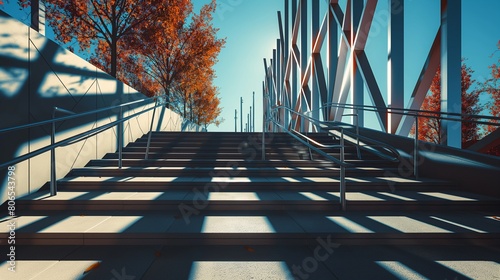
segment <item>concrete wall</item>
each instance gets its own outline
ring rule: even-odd
[[[51,119],[54,106],[80,113],[145,98],[145,96],[101,71],[75,55],[0,10],[0,129],[38,122]],[[57,172],[58,178],[64,177],[71,168],[84,166],[89,160],[101,158],[105,153],[117,151],[116,127],[86,140],[56,150]],[[0,163],[5,163],[19,156],[50,144],[51,125],[44,126],[0,134]],[[15,165],[16,197],[35,191],[48,182],[50,178],[50,153],[46,153]],[[116,120],[119,115],[119,109],[58,123],[56,141],[66,138]],[[153,129],[165,131],[198,130],[198,127],[185,122],[180,116],[167,109],[158,109]],[[149,130],[152,115],[151,111],[124,123],[124,145],[139,138]],[[0,204],[6,200],[8,170],[4,169],[0,171]],[[151,106],[150,103],[128,107],[123,113],[124,117]]]

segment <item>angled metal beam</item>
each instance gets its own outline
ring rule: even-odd
[[[294,20],[293,19],[292,28],[292,44],[297,44],[301,19],[301,11],[302,10],[298,9],[297,2],[297,0],[292,0],[292,16]],[[301,5],[302,0],[299,0],[299,5]]]
[[[349,68],[346,64],[348,60],[348,48],[347,44],[344,40],[340,40],[340,49],[338,59],[335,81],[333,85],[334,87],[332,98],[332,103],[340,103],[341,98],[343,90],[346,87],[350,88],[350,76],[347,72]],[[330,120],[339,120],[337,117],[337,111],[342,108],[339,108],[332,107],[332,112]],[[346,75],[349,80],[349,83],[346,83]]]
[[[382,129],[387,129],[386,116],[386,105],[371,67],[365,52],[363,51],[355,51],[356,60],[359,66],[359,69],[366,83],[367,88],[370,94],[369,95],[374,105],[379,108],[377,112],[378,119]]]
[[[427,58],[424,64],[410,99],[406,108],[411,109],[418,110],[420,109],[432,82],[435,75],[440,64],[441,46],[441,32],[442,31],[438,30]],[[414,123],[414,117],[405,115],[402,118],[398,128],[396,134],[403,136],[408,136]]]
[[[369,33],[373,20],[373,18],[378,1],[379,0],[367,0],[366,6],[363,11],[357,32],[354,44],[354,50],[364,50],[365,48]],[[400,1],[396,0],[394,1]]]
[[[312,53],[318,53],[320,52],[325,40],[328,30],[328,26],[329,22],[328,17],[329,17],[327,13],[324,18],[322,22],[321,27],[319,32],[315,38],[313,44]]]

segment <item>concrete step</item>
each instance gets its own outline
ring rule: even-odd
[[[298,279],[330,280],[335,279],[384,279],[388,280],[407,279],[489,279],[498,274],[498,260],[500,248],[464,245],[433,245],[399,246],[391,245],[379,246],[375,245],[353,246],[338,243],[330,238],[331,244],[326,240],[318,239],[315,244],[307,246],[300,245],[236,246],[202,246],[198,245],[180,246],[105,246],[52,246],[49,251],[47,246],[17,246],[16,255],[19,268],[14,274],[6,269],[0,270],[0,279],[19,280],[31,279],[35,280],[52,279],[56,275],[61,279],[79,279],[83,277],[87,280],[117,279],[141,279],[145,280],[164,279],[191,279],[195,280],[208,279],[226,280],[245,279],[267,279],[271,280]]]
[[[313,161],[297,159],[276,159],[260,160],[260,153],[253,155],[248,155],[239,159],[188,159],[152,159],[144,160],[144,157],[135,159],[123,159],[122,164],[126,167],[214,167],[232,167],[236,166],[240,167],[257,168],[261,168],[271,167],[275,168],[286,167],[290,168],[315,167],[335,167],[334,163],[327,161],[318,159]],[[389,168],[398,168],[398,175],[400,164],[379,159],[375,160],[363,160],[354,159],[345,161],[358,167]],[[100,167],[118,166],[118,162],[116,158],[111,159],[90,160],[87,166]],[[407,174],[412,175],[411,172]]]
[[[271,177],[335,177],[340,176],[340,168],[334,167],[304,167],[300,168],[278,167],[273,168],[267,167],[238,167],[232,167],[145,167],[125,167],[120,169],[117,167],[93,167],[75,168],[69,172],[68,177],[88,176],[93,177],[168,177],[193,176],[198,177],[217,176],[217,174],[225,174],[231,177],[256,177],[260,176]],[[357,167],[353,168],[346,168],[346,175],[353,177],[382,177],[388,174],[397,174],[398,169],[394,168],[386,168]]]
[[[392,212],[375,212],[368,215],[359,212],[347,213],[319,213],[315,215],[298,211],[286,212],[267,211],[241,212],[232,212],[204,211],[196,213],[173,211],[142,212],[138,211],[103,212],[93,211],[68,211],[48,214],[44,212],[13,218],[3,218],[0,223],[0,240],[7,240],[9,233],[8,224],[15,220],[17,226],[16,235],[16,244],[29,245],[174,245],[178,246],[195,245],[282,245],[316,244],[318,238],[345,245],[459,245],[500,245],[500,230],[497,220],[493,216],[475,212],[460,212],[448,213],[428,211],[419,213],[398,211]]]
[[[30,210],[34,211],[101,210],[114,211],[177,210],[182,205],[196,209],[224,211],[245,211],[268,210],[290,211],[294,210],[307,211],[340,211],[340,192],[316,191],[312,192],[300,191],[265,191],[249,192],[241,191],[237,192],[211,187],[205,189],[158,191],[105,191],[101,190],[89,191],[59,191],[57,196],[51,196],[48,191],[38,192],[17,201],[16,206],[17,211]],[[363,191],[357,192],[351,191],[346,194],[347,202],[349,211],[378,211],[387,210],[424,211],[437,210],[500,211],[500,200],[468,193],[449,191],[436,191],[428,192],[404,190],[395,192],[385,191]]]
[[[150,191],[181,190],[188,190],[196,188],[202,189],[207,186],[217,186],[223,190],[240,191],[281,190],[310,191],[339,191],[340,182],[338,177],[231,177],[225,172],[215,174],[219,177],[189,177],[185,176],[181,177],[98,177],[68,177],[58,180],[58,185],[61,190],[79,190],[83,191],[88,190],[127,190]],[[424,179],[417,180],[386,176],[388,177],[346,177],[347,191],[368,190],[384,191],[409,190],[432,191],[439,190],[448,189],[452,186],[448,182]]]

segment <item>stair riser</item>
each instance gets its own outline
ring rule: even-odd
[[[208,177],[226,175],[230,177],[313,177],[331,177],[335,178],[340,176],[340,172],[337,170],[326,171],[322,170],[308,170],[302,171],[298,170],[282,171],[267,171],[229,170],[212,170],[208,171],[190,170],[131,170],[124,169],[120,170],[94,170],[90,171],[82,170],[74,170],[69,173],[68,176],[73,177],[85,176],[98,177],[178,177],[182,176],[201,177]],[[382,177],[388,171],[368,170],[346,170],[346,176],[353,177]]]
[[[291,234],[278,234],[271,236],[264,234],[218,234],[210,237],[186,235],[181,236],[174,234],[134,234],[127,236],[118,236],[114,234],[99,233],[95,234],[45,234],[41,237],[36,235],[16,233],[16,245],[75,245],[79,246],[104,245],[164,245],[175,246],[222,245],[249,246],[254,245],[303,245],[318,246],[318,238],[325,240],[330,239],[332,243],[342,246],[359,245],[394,245],[398,246],[409,245],[443,245],[464,246],[468,245],[481,246],[495,246],[500,245],[500,237],[496,234],[471,234],[459,236],[451,234],[350,234],[335,234],[313,233],[305,235]],[[0,234],[0,238],[7,238],[6,234]]]
[[[234,166],[251,168],[266,167],[287,167],[291,168],[310,167],[336,167],[333,163],[325,161],[308,161],[304,160],[298,161],[278,161],[274,162],[270,161],[251,160],[245,161],[220,160],[216,161],[208,160],[178,161],[173,159],[168,161],[162,160],[158,161],[154,160],[148,161],[137,159],[139,160],[130,160],[124,159],[122,163],[124,167],[186,167],[230,167]],[[398,163],[392,163],[376,161],[370,162],[369,161],[361,162],[357,160],[353,161],[347,160],[348,163],[351,163],[358,167],[396,168],[398,167]],[[91,160],[87,166],[90,167],[114,167],[118,166],[118,161],[115,159],[108,159],[104,160]]]
[[[172,183],[154,182],[59,182],[58,186],[60,190],[71,191],[90,191],[94,190],[107,191],[158,191],[181,190],[192,190],[197,189],[202,190],[207,186],[212,185],[219,186],[219,191],[246,191],[308,191],[312,192],[317,191],[324,191],[339,192],[339,183],[306,183],[302,182],[296,183],[272,183],[268,182],[256,183],[247,183],[221,182],[217,183],[199,182],[176,182]],[[347,184],[348,191],[378,191],[389,192],[394,189],[422,191],[444,191],[450,189],[450,185],[436,183],[423,186],[418,183],[402,183],[390,184],[380,182],[374,183],[351,183]]]
[[[243,212],[247,211],[251,212],[256,211],[319,211],[323,213],[336,213],[341,212],[340,202],[330,202],[302,203],[298,204],[288,201],[281,201],[274,203],[264,203],[243,201],[241,202],[217,202],[213,201],[208,203],[188,201],[175,201],[167,203],[133,202],[125,202],[118,204],[113,204],[117,201],[101,201],[97,203],[91,202],[75,202],[70,204],[64,203],[60,204],[56,201],[50,204],[40,203],[25,204],[21,203],[16,208],[19,214],[28,211],[177,211],[181,205],[205,211],[236,211]],[[371,203],[365,202],[347,202],[347,209],[349,211],[428,211],[482,211],[492,213],[499,211],[500,207],[493,202],[489,203],[484,202],[476,203],[453,203],[425,202],[404,202],[398,203],[376,202]]]

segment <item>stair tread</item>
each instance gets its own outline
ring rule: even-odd
[[[35,215],[24,215],[16,218],[17,230],[15,235],[28,234],[58,234],[68,239],[67,233],[79,234],[75,238],[83,235],[104,233],[122,235],[142,233],[165,234],[182,234],[177,237],[181,238],[186,234],[202,235],[227,234],[256,234],[273,235],[324,233],[349,235],[358,234],[384,234],[401,235],[403,239],[406,234],[480,234],[493,233],[498,235],[500,231],[497,221],[492,216],[481,213],[459,212],[447,213],[437,212],[402,213],[398,211],[367,214],[358,212],[329,214],[319,213],[312,215],[301,212],[284,212],[256,211],[252,213],[244,212],[239,213],[213,212],[202,212],[198,214],[183,215],[178,211],[134,212],[113,212],[109,213],[77,212],[70,211],[48,215],[43,212]],[[7,234],[9,230],[7,225],[11,219],[6,217],[0,221],[0,234]]]
[[[50,191],[42,191],[28,195],[19,199],[20,202],[57,201],[67,201],[71,203],[76,203],[76,201],[104,201],[111,202],[132,201],[158,202],[163,201],[172,201],[177,202],[181,201],[206,200],[211,203],[217,201],[240,203],[243,202],[276,202],[281,203],[285,201],[300,202],[339,202],[340,192],[318,191],[309,192],[297,191],[261,191],[253,192],[243,191],[239,192],[222,190],[202,193],[199,189],[181,191],[177,190],[163,191],[59,191],[56,196],[50,196]],[[362,201],[395,202],[414,202],[431,201],[444,203],[447,202],[469,202],[496,201],[500,202],[500,199],[459,191],[423,191],[401,190],[394,192],[388,191],[350,191],[346,192],[346,197],[349,202]]]

